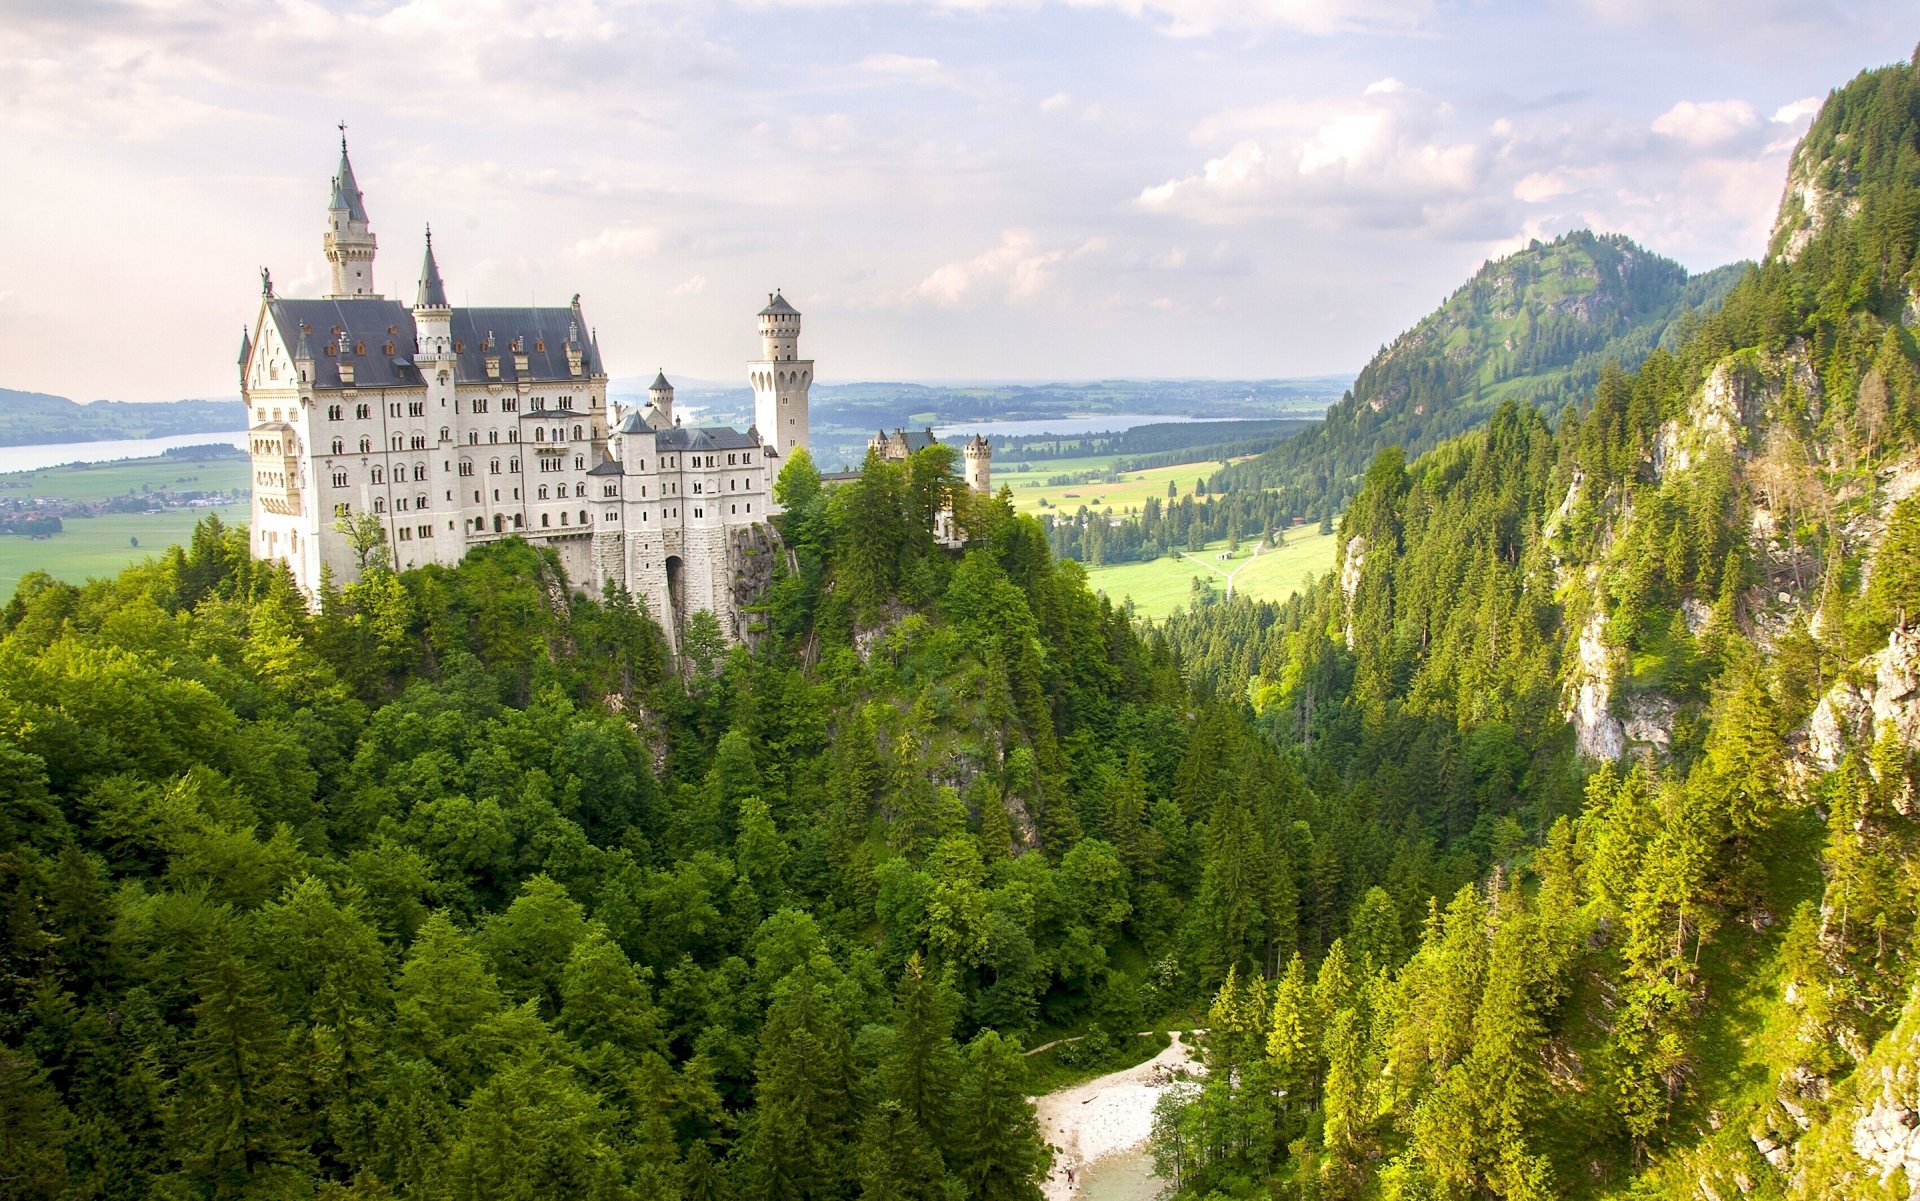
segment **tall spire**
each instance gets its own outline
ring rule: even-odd
[[[355,179],[348,152],[344,121],[339,126],[341,133],[341,155],[338,169],[333,181],[333,195],[329,206],[331,210],[344,210],[349,220],[365,223],[369,221],[364,205],[362,196]]]
[[[448,300],[432,247],[430,224],[426,230],[426,244],[425,255],[415,308],[449,308]]]

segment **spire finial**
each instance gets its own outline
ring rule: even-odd
[[[341,145],[344,154],[347,149],[347,144],[346,133],[347,125],[343,118],[338,122],[337,127],[341,136]]]
[[[429,221],[425,226],[425,237],[428,248],[431,249],[431,227]]]

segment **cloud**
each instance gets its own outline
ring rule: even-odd
[[[705,290],[707,283],[706,276],[699,274],[695,274],[681,283],[672,290],[672,294],[678,296],[686,296],[695,295]]]
[[[1809,96],[1780,106],[1769,120],[1777,124],[1795,125],[1812,117],[1818,112],[1823,103],[1821,97]]]
[[[628,260],[648,258],[660,249],[662,239],[659,229],[648,226],[622,225],[606,228],[590,238],[582,239],[573,244],[569,252],[574,258]]]
[[[1653,120],[1651,127],[1654,132],[1677,139],[1694,147],[1704,147],[1727,141],[1756,126],[1758,118],[1752,106],[1744,100],[1698,102],[1682,100]]]
[[[854,64],[856,70],[885,75],[905,77],[924,81],[939,79],[945,74],[945,69],[939,60],[929,57],[916,57],[893,52],[882,52],[868,55]]]
[[[1106,251],[1110,245],[1105,238],[1088,238],[1075,245],[1041,249],[1031,232],[1019,229],[1004,230],[998,244],[970,258],[952,261],[936,268],[907,293],[905,299],[950,308],[980,299],[983,295],[998,294],[1006,303],[1019,304],[1033,301],[1050,287],[1059,266]]]
[[[1217,114],[1201,124],[1195,136],[1204,143],[1231,132],[1238,138],[1226,151],[1206,160],[1198,171],[1144,187],[1135,198],[1139,208],[1212,222],[1235,223],[1311,206],[1338,225],[1345,218],[1376,227],[1420,228],[1444,219],[1441,209],[1469,195],[1485,176],[1485,149],[1456,130],[1452,108],[1406,86],[1382,80],[1352,99],[1299,103],[1287,101]]]

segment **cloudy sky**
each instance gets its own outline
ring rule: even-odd
[[[320,234],[341,119],[381,247],[376,282],[410,301],[428,221],[455,304],[563,303],[579,291],[614,372],[732,380],[756,348],[751,317],[776,285],[803,310],[821,380],[1291,375],[1351,371],[1494,253],[1580,226],[1623,232],[1697,270],[1761,252],[1791,146],[1826,92],[1862,68],[1908,57],[1920,30],[1906,4],[1868,0],[1482,0],[0,0],[0,122],[10,159],[7,217],[0,230],[0,386],[130,399],[234,394],[233,355],[268,265],[283,296],[323,291]]]

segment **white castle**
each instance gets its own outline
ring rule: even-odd
[[[455,564],[475,545],[517,535],[554,549],[570,581],[594,589],[616,583],[644,600],[676,649],[688,614],[711,610],[732,639],[745,633],[748,606],[774,546],[772,483],[794,448],[807,445],[812,360],[799,357],[800,313],[776,291],[757,316],[762,356],[748,364],[756,423],[743,434],[730,427],[683,428],[674,415],[674,388],[660,372],[643,407],[622,413],[607,400],[608,373],[576,294],[570,307],[456,308],[449,303],[428,232],[416,299],[410,308],[375,291],[376,242],[343,138],[322,242],[333,286],[321,299],[279,298],[264,270],[258,315],[243,337],[238,364],[254,475],[250,536],[254,557],[282,561],[308,595],[317,597],[324,571],[340,584],[357,577],[358,558],[339,518],[370,514],[379,520],[394,567]],[[967,483],[984,492],[987,467],[984,441],[966,448]]]

